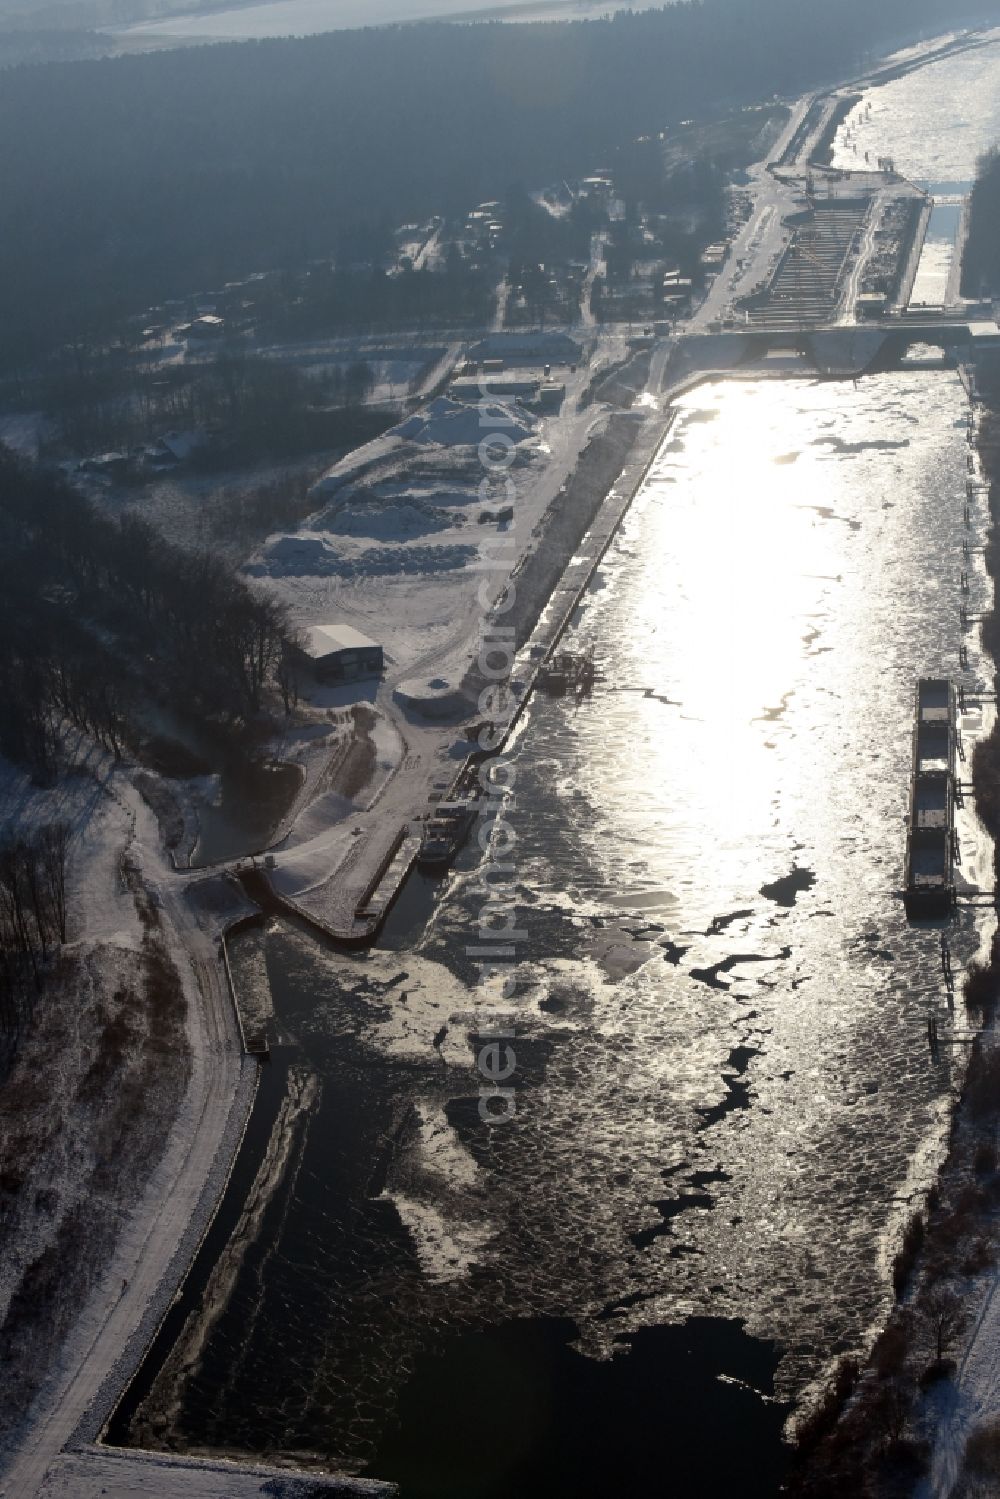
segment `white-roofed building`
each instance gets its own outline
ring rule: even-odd
[[[343,623],[334,623],[310,627],[303,631],[303,652],[317,680],[326,683],[339,683],[380,676],[384,669],[384,655],[382,647],[351,626]]]

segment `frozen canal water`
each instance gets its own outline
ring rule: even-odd
[[[589,700],[537,700],[513,758],[519,946],[516,1120],[491,1132],[478,1117],[469,984],[482,893],[472,848],[446,885],[418,882],[397,909],[383,948],[362,959],[338,958],[280,927],[239,955],[245,985],[267,964],[284,1045],[274,1064],[319,1077],[320,1091],[290,1121],[286,1161],[228,1273],[205,1299],[213,1315],[145,1412],[167,1420],[171,1439],[210,1449],[314,1454],[348,1469],[404,1478],[406,1495],[553,1494],[552,1475],[579,1471],[569,1492],[602,1493],[610,1481],[650,1482],[667,1441],[691,1493],[715,1494],[752,1464],[751,1493],[775,1492],[787,1406],[842,1353],[859,1349],[888,1302],[888,1256],[940,1155],[953,1077],[950,1047],[932,1062],[924,1042],[928,1015],[950,1026],[935,930],[909,928],[900,902],[914,684],[919,674],[959,675],[961,542],[981,539],[983,514],[964,528],[968,403],[956,375],[912,371],[860,381],[713,385],[688,396],[580,616],[571,645],[594,650],[602,677]],[[962,823],[963,878],[991,887],[990,845],[967,812]],[[482,1471],[483,1390],[517,1443]],[[977,952],[983,915],[963,904],[951,929],[956,964]],[[721,1423],[739,1437],[704,1476],[704,1450]],[[970,607],[984,603],[987,580],[973,571]],[[970,636],[970,681],[985,667]]]

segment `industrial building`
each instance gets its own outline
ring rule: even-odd
[[[317,681],[327,684],[348,682],[380,676],[384,669],[384,655],[382,647],[351,626],[340,623],[309,627],[304,633],[302,651]]]
[[[458,376],[449,387],[449,395],[459,402],[480,404],[488,398],[499,397],[516,400],[530,409],[545,412],[559,411],[565,398],[565,383],[544,377],[526,375],[494,376],[485,373],[481,376]]]

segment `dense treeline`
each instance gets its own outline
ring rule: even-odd
[[[258,327],[263,338],[288,339],[349,331],[387,329],[397,331],[463,323],[479,328],[492,317],[495,307],[496,278],[481,270],[471,269],[453,254],[442,269],[434,271],[404,268],[403,274],[389,277],[379,265],[361,269],[327,263],[282,278],[281,284],[257,293]],[[380,246],[372,258],[384,254]],[[334,249],[344,255],[343,244]]]
[[[981,158],[971,201],[968,236],[963,262],[962,289],[964,296],[977,297],[983,293],[994,295],[1000,294],[1000,149],[995,148]]]
[[[170,544],[140,517],[107,518],[58,476],[28,467],[0,446],[0,751],[45,779],[57,773],[61,732],[66,722],[95,738],[118,758],[142,736],[142,706],[152,695],[182,717],[231,730],[260,711],[268,687],[281,685],[288,641],[284,613],[273,600],[250,589],[215,556],[184,551]]]
[[[57,339],[103,327],[109,316],[250,271],[329,257],[349,226],[461,210],[522,180],[533,184],[590,166],[597,152],[707,109],[789,91],[854,68],[871,48],[928,25],[955,25],[952,0],[682,0],[664,9],[580,24],[459,26],[437,25],[341,33],[298,41],[246,43],[9,72],[0,95],[0,188],[5,230],[0,250],[0,322],[6,360],[25,360]],[[968,0],[970,13],[993,14],[997,0]]]
[[[370,397],[375,385],[374,370],[362,359],[313,375],[281,360],[249,354],[236,343],[199,362],[179,362],[164,367],[152,359],[147,366],[121,358],[120,350],[97,344],[59,362],[52,361],[45,377],[34,384],[33,396],[44,409],[53,412],[54,448],[60,455],[139,446],[170,430],[218,432],[223,440],[200,457],[204,466],[216,455],[222,462],[249,461],[335,448],[353,431],[358,408]],[[379,430],[392,422],[387,416]]]
[[[65,822],[56,822],[20,836],[11,837],[0,845],[0,1064],[5,1062],[30,1011],[32,998],[41,991],[49,958],[67,939],[67,901],[66,878],[70,830]]]

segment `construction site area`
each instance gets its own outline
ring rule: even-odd
[[[769,283],[739,305],[748,324],[795,329],[834,321],[841,296],[844,274],[853,253],[858,251],[871,203],[868,198],[816,200],[809,209],[784,222],[795,232],[779,259]]]
[[[807,207],[783,219],[789,237],[765,283],[733,306],[736,322],[751,326],[793,330],[882,315],[900,301],[905,303],[913,273],[907,274],[924,206],[923,194],[903,188],[890,196],[878,192],[850,197],[807,197]]]

